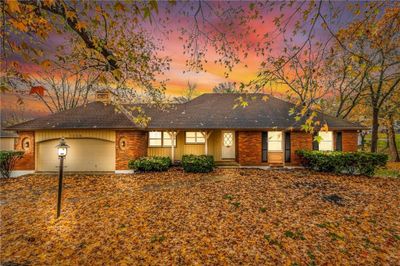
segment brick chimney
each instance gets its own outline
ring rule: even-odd
[[[96,91],[95,97],[95,101],[106,103],[110,103],[111,101],[111,94],[108,90],[104,89]]]

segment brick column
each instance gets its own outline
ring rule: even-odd
[[[121,130],[122,131],[116,131],[116,140],[115,144],[116,150],[116,165],[115,170],[128,170],[128,164],[130,160],[136,159],[140,157],[147,156],[147,137],[148,135],[146,131]],[[120,147],[120,139],[124,139],[126,144],[124,148]]]
[[[296,150],[303,150],[301,149],[308,150],[312,150],[312,144],[313,138],[312,134],[307,133],[303,131],[292,131],[291,134],[291,161],[290,165],[300,165],[300,159],[295,153]]]
[[[241,131],[237,133],[237,160],[240,165],[258,165],[262,164],[262,160],[261,155],[262,147],[261,132],[257,131]]]
[[[358,150],[358,132],[354,130],[355,131],[342,131],[342,150],[345,151],[350,152],[354,152]]]
[[[22,158],[16,162],[16,164],[14,170],[35,170],[35,135],[34,131],[25,131],[23,132],[18,132],[18,138],[15,144],[15,150],[22,151],[24,151],[24,154]],[[28,147],[23,147],[23,143],[27,144],[30,146]]]

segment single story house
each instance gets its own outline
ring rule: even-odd
[[[12,126],[7,129],[18,132],[19,137],[16,143],[16,150],[25,150],[25,156],[18,162],[16,170],[27,172],[49,172],[58,170],[58,160],[56,148],[60,138],[64,137],[70,147],[65,162],[66,171],[83,171],[127,173],[129,160],[145,156],[168,156],[175,160],[180,160],[183,154],[204,154],[213,155],[217,164],[244,166],[298,166],[300,162],[294,151],[301,149],[310,149],[356,151],[358,131],[364,129],[361,125],[318,112],[318,120],[323,124],[327,123],[330,130],[318,133],[322,138],[321,143],[313,142],[313,135],[300,130],[304,119],[297,121],[294,116],[289,114],[295,104],[264,94],[213,94],[202,95],[186,103],[177,104],[170,108],[161,109],[145,105],[126,105],[125,109],[141,107],[150,120],[145,127],[138,125],[113,106],[107,102],[108,96],[99,95],[96,102]],[[239,96],[248,100],[248,106],[234,108]]]
[[[10,150],[14,150],[15,146],[16,139],[18,138],[18,134],[17,133],[12,131],[8,131],[0,130],[0,149],[1,151]]]

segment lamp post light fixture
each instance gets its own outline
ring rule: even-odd
[[[66,143],[64,138],[61,138],[59,144],[55,147],[57,147],[58,156],[60,161],[59,170],[59,180],[58,189],[57,208],[57,218],[59,218],[61,211],[61,204],[63,179],[63,175],[64,159],[66,157],[67,153],[67,151],[69,147]]]

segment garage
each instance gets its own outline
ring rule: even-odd
[[[94,139],[84,138],[82,139],[66,139],[67,144],[69,145],[68,154],[64,162],[65,171],[91,171],[95,172],[100,171],[115,171],[115,142],[99,139]],[[56,147],[59,143],[59,139],[49,140],[37,143],[37,171],[49,172],[50,171],[58,171],[59,160],[58,159]]]

